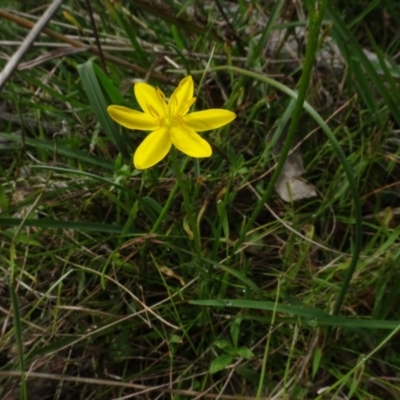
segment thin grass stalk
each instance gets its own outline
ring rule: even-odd
[[[273,86],[283,91],[296,99],[296,103],[293,112],[291,123],[277,165],[266,189],[247,223],[240,233],[240,236],[236,243],[231,257],[233,257],[244,240],[247,233],[251,228],[264,205],[269,199],[272,194],[275,184],[280,174],[291,147],[303,107],[308,111],[319,124],[330,140],[344,168],[349,184],[353,199],[353,209],[355,221],[355,239],[352,251],[352,259],[347,271],[334,307],[334,315],[338,315],[357,265],[361,248],[361,237],[362,225],[360,200],[357,188],[357,184],[354,178],[352,170],[342,149],[332,132],[320,116],[309,104],[305,102],[305,97],[307,92],[318,43],[319,33],[325,9],[328,1],[314,2],[310,0],[307,2],[309,9],[309,31],[306,54],[302,75],[300,81],[300,88],[298,94],[278,82],[264,76],[248,71],[239,68],[227,66],[214,68],[213,70],[223,69],[232,70],[253,77]]]
[[[247,223],[240,233],[240,237],[235,246],[235,251],[242,244],[248,231],[250,230],[262,209],[273,193],[274,187],[281,173],[283,167],[292,145],[300,118],[303,110],[303,106],[307,93],[319,40],[319,33],[325,9],[327,5],[327,0],[323,0],[320,2],[316,2],[312,6],[313,1],[308,1],[309,15],[309,30],[306,53],[303,67],[303,71],[300,80],[300,85],[297,98],[288,132],[279,157],[277,165],[272,175],[269,183],[266,189]]]
[[[361,249],[362,227],[361,204],[356,181],[354,177],[353,172],[344,152],[334,134],[327,124],[314,108],[309,103],[304,102],[304,108],[309,114],[318,124],[328,138],[342,165],[346,176],[348,180],[353,202],[353,211],[355,227],[354,242],[352,250],[352,257],[351,262],[348,268],[337,299],[334,311],[334,315],[338,315],[346,293],[358,262]],[[219,70],[231,70],[241,74],[246,75],[270,85],[285,93],[294,99],[298,99],[298,94],[293,90],[271,78],[262,75],[258,73],[246,70],[241,68],[230,66],[222,66],[211,69],[214,71]],[[235,244],[235,249],[231,257],[233,257],[242,242]],[[261,198],[260,203],[264,204]]]
[[[153,226],[150,232],[151,234],[156,233],[164,219],[171,206],[173,201],[175,198],[177,191],[179,187],[179,183],[177,183],[173,188],[171,191],[169,196],[160,214],[159,215],[157,220]],[[183,165],[183,169],[186,167],[188,159],[186,159]]]
[[[197,258],[199,261],[201,257],[201,247],[200,236],[196,217],[192,205],[190,195],[188,192],[187,187],[184,181],[181,169],[178,162],[176,150],[174,146],[172,146],[170,154],[171,154],[172,163],[175,174],[177,178],[178,184],[181,189],[184,202],[184,206],[189,220],[189,224],[193,235],[193,239]]]
[[[26,381],[25,367],[24,356],[24,350],[22,337],[22,333],[21,322],[19,312],[19,306],[15,289],[15,284],[14,278],[10,283],[9,289],[12,306],[16,345],[17,349],[19,366],[21,374],[20,377],[20,388],[21,386],[20,399],[23,400],[28,400]],[[14,251],[11,251],[12,255],[13,255]]]
[[[280,293],[280,288],[281,282],[278,278],[278,282],[276,296],[275,305],[273,309],[270,326],[264,351],[264,355],[261,370],[259,383],[257,391],[256,398],[258,400],[261,398],[264,385],[264,381],[266,374],[266,369],[269,352],[270,345],[275,323],[277,311],[277,306],[279,301]]]

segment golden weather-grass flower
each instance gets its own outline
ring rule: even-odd
[[[236,118],[236,114],[230,111],[222,109],[212,109],[189,113],[189,109],[195,103],[193,78],[189,75],[180,82],[167,103],[164,93],[159,89],[142,82],[134,84],[134,92],[137,100],[143,112],[116,105],[109,106],[107,110],[111,118],[121,125],[129,129],[152,131],[138,147],[134,155],[133,160],[135,167],[140,170],[152,167],[163,159],[168,153],[172,145],[189,156],[196,158],[210,157],[212,153],[211,145],[197,133],[219,128],[229,123]]]

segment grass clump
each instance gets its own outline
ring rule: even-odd
[[[271,2],[124,2],[86,3],[66,0],[41,36],[3,89],[0,104],[1,303],[0,396],[5,399],[219,398],[224,399],[399,399],[397,340],[400,317],[398,312],[399,260],[398,193],[399,67],[396,61],[400,39],[395,33],[398,4],[393,1],[338,6],[311,0],[296,6],[283,1]],[[177,153],[174,163],[168,158],[151,168],[140,172],[132,166],[132,154],[146,136],[141,132],[122,129],[110,119],[105,109],[112,103],[140,110],[132,90],[133,81],[144,80],[170,94],[181,79],[190,73],[195,81],[196,111],[221,107],[237,113],[236,121],[226,127],[202,134],[213,146],[213,156],[198,161]],[[8,13],[33,22],[44,13],[44,8],[11,2],[0,12],[1,68],[27,33]],[[298,174],[313,187],[317,195],[284,202],[274,188],[294,153],[296,145],[306,172]]]

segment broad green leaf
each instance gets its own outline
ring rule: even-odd
[[[222,350],[232,356],[236,356],[237,352],[237,349],[233,347],[230,342],[224,339],[217,339],[214,343],[214,345]]]
[[[233,358],[231,355],[225,354],[220,356],[219,356],[215,359],[212,362],[209,369],[210,374],[213,374],[218,372],[222,370],[226,367],[232,362]]]
[[[225,349],[228,347],[231,347],[231,344],[225,339],[217,339],[214,343],[214,345],[220,349],[224,350]]]
[[[250,359],[250,358],[254,357],[254,353],[247,347],[243,346],[237,349],[237,354],[241,357],[246,359]]]

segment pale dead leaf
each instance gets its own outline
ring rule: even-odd
[[[159,269],[161,273],[169,277],[174,278],[178,280],[182,286],[185,286],[185,282],[183,278],[179,275],[177,274],[171,269],[165,266],[163,266],[159,268]]]
[[[301,152],[299,148],[298,148],[288,155],[280,175],[275,186],[275,188],[279,196],[286,202],[296,201],[317,196],[317,194],[314,186],[301,178],[301,176],[305,171]]]
[[[317,194],[313,185],[298,178],[291,178],[287,180],[282,180],[277,183],[275,187],[278,194],[285,202],[289,202],[309,198],[316,197]]]

